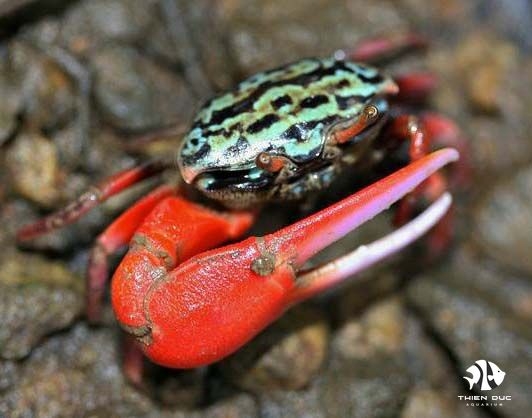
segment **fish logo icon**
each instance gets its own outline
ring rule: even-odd
[[[474,364],[467,369],[466,372],[470,373],[471,377],[464,376],[463,378],[469,382],[469,389],[471,390],[475,384],[480,385],[480,391],[489,391],[501,385],[505,377],[506,373],[501,370],[496,364],[490,361],[482,360],[477,360]]]

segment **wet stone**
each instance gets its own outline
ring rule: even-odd
[[[95,50],[103,43],[111,40],[134,43],[142,41],[149,27],[155,23],[156,2],[152,0],[92,0],[78,2],[66,12],[61,21],[59,41],[73,52],[79,54]]]
[[[467,99],[476,111],[488,113],[502,112],[508,101],[508,95],[507,88],[511,86],[511,74],[519,67],[517,48],[511,43],[493,39],[488,45],[485,41],[485,34],[479,33],[475,36],[470,36],[460,47],[457,54],[456,66],[463,71],[465,78]]]
[[[203,411],[197,413],[198,418],[221,418],[225,417],[238,418],[249,418],[260,417],[256,403],[253,398],[249,395],[243,393],[238,395],[230,397],[229,399],[219,402],[207,408]]]
[[[71,80],[62,67],[51,58],[28,43],[15,41],[8,45],[6,63],[18,79],[17,87],[22,92],[23,102],[20,106],[27,124],[35,128],[43,129],[48,131],[64,125],[73,117],[76,107],[74,86]]]
[[[326,409],[328,407],[324,404],[321,398],[323,387],[320,377],[312,382],[308,387],[302,390],[296,391],[279,390],[265,393],[259,396],[260,412],[260,416],[264,418],[283,418],[288,416],[293,417],[324,418],[328,417]]]
[[[148,393],[132,386],[125,379],[121,369],[120,341],[118,327],[93,329],[82,323],[72,329],[47,340],[34,350],[25,361],[17,365],[16,374],[16,381],[11,380],[0,394],[0,416],[67,417],[105,417],[202,418],[235,417],[250,418],[258,416],[256,404],[250,395],[238,394],[197,410],[189,410],[190,405],[164,405],[157,401],[159,394],[155,392]],[[12,375],[9,363],[0,361],[0,370]]]
[[[234,61],[230,59],[224,31],[225,27],[221,14],[221,8],[219,2],[213,2],[209,0],[198,0],[191,2],[184,2],[177,0],[169,0],[167,4],[175,3],[175,10],[184,21],[185,31],[183,29],[181,22],[174,20],[169,16],[162,18],[160,23],[152,26],[146,36],[144,47],[149,54],[174,65],[188,66],[192,76],[188,81],[192,85],[206,77],[207,81],[203,86],[190,85],[191,90],[201,94],[200,100],[205,101],[211,98],[209,92],[212,86],[217,91],[233,88],[234,84],[234,76],[237,71]],[[197,62],[191,62],[191,57]]]
[[[446,417],[450,418],[458,416],[463,417],[469,416],[473,417],[476,415],[471,411],[462,410],[460,415],[456,415],[456,411],[452,404],[457,402],[455,396],[451,399],[442,396],[437,390],[425,389],[418,389],[411,392],[409,397],[404,407],[401,417],[404,418],[442,418]]]
[[[326,306],[330,306],[330,310],[333,311],[340,320],[346,320],[352,318],[357,315],[369,306],[392,292],[398,288],[401,278],[393,268],[389,266],[385,266],[381,268],[374,268],[366,272],[362,272],[352,279],[354,281],[337,290],[335,299],[331,301],[325,300]]]
[[[396,413],[405,402],[407,392],[413,382],[407,367],[403,333],[406,319],[397,301],[387,301],[373,307],[358,321],[349,321],[339,329],[332,342],[330,366],[324,376],[322,397],[328,416],[373,417],[385,416]],[[394,330],[390,335],[387,330]]]
[[[532,406],[529,394],[532,390],[529,371],[532,366],[532,334],[530,330],[529,321],[515,316],[500,300],[494,304],[493,294],[500,291],[499,287],[493,288],[486,283],[484,292],[476,290],[481,287],[478,274],[473,273],[471,267],[461,274],[461,262],[453,268],[443,269],[431,276],[426,276],[412,283],[408,290],[409,298],[431,329],[439,336],[447,348],[453,352],[458,362],[456,373],[462,376],[466,374],[465,370],[477,360],[484,359],[493,362],[506,373],[506,378],[500,386],[490,391],[489,395],[511,395],[512,399],[495,408],[501,415],[519,418],[528,416],[528,412]],[[499,283],[507,293],[513,284],[506,282],[507,277],[504,270],[495,270],[490,274],[499,274],[499,279],[492,279],[492,284]],[[464,385],[463,394],[468,394],[468,388]],[[505,301],[507,305],[513,304],[514,300]],[[530,283],[527,292],[530,296]],[[526,286],[521,280],[520,286]]]
[[[287,312],[284,316],[232,356],[220,364],[224,376],[240,388],[256,393],[280,388],[289,389],[299,389],[308,384],[321,368],[325,359],[329,332],[327,323],[320,312],[305,306],[301,306]]]
[[[338,356],[344,359],[364,359],[369,358],[379,353],[398,354],[402,349],[404,344],[405,322],[406,321],[402,307],[398,300],[387,300],[371,307],[365,311],[360,319],[348,321],[335,336],[335,340],[333,344],[333,348]]]
[[[174,407],[189,410],[199,406],[203,399],[205,376],[206,369],[199,368],[190,370],[159,370],[165,374],[160,378],[154,391],[160,403],[166,407]]]
[[[194,106],[188,89],[179,77],[160,67],[141,55],[133,48],[120,45],[110,45],[99,50],[94,56],[95,78],[96,79],[94,92],[97,104],[105,119],[115,127],[127,131],[133,131],[153,129],[179,124],[189,120]]]
[[[44,207],[53,207],[60,197],[60,172],[55,145],[48,139],[36,133],[22,133],[8,148],[6,154],[6,163],[14,191],[20,195]]]
[[[336,49],[353,47],[358,39],[374,34],[390,32],[404,27],[405,22],[396,7],[388,3],[384,8],[382,2],[363,0],[330,3],[326,0],[314,0],[310,2],[293,2],[258,0],[236,2],[227,0],[221,3],[221,16],[231,28],[228,39],[231,55],[235,57],[243,74],[251,74],[259,70],[267,69],[308,56],[330,56]]]
[[[532,236],[531,232],[532,218],[532,166],[528,166],[513,173],[506,179],[500,182],[485,195],[476,210],[475,229],[475,238],[491,257],[514,269],[522,269],[532,274]]]
[[[80,278],[75,276],[67,269],[63,263],[47,260],[41,256],[10,251],[3,254],[0,264],[0,307],[3,326],[0,331],[0,357],[7,359],[19,359],[25,357],[30,351],[43,337],[52,332],[62,329],[71,324],[83,309],[83,283]]]
[[[532,87],[532,58],[508,40],[501,40],[485,30],[474,30],[464,34],[458,48],[445,46],[430,51],[426,61],[431,71],[445,76],[440,78],[440,86],[435,92],[433,100],[439,110],[456,120],[468,139],[471,149],[470,153],[474,168],[479,175],[476,179],[476,191],[494,181],[494,173],[511,171],[518,165],[527,164],[532,156],[532,143],[529,138],[532,125],[528,110],[532,104],[531,96],[527,93]]]
[[[31,356],[20,367],[17,385],[1,395],[0,408],[0,415],[9,416],[63,417],[84,416],[117,416],[140,417],[152,409],[148,399],[134,388],[126,384],[122,376],[118,359],[116,334],[108,330],[97,330],[91,331],[83,324],[71,330],[48,340],[32,352]]]
[[[291,416],[328,417],[378,417],[397,416],[412,418],[419,416],[453,418],[457,416],[470,418],[484,416],[477,412],[466,408],[455,401],[460,389],[446,356],[424,331],[422,324],[406,310],[400,298],[390,298],[374,305],[357,318],[353,318],[342,323],[334,334],[328,366],[305,389],[297,391],[277,390],[259,393],[261,416],[269,418]],[[425,415],[419,415],[423,406]]]

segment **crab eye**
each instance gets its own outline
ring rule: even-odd
[[[282,157],[270,154],[266,152],[262,152],[257,155],[255,162],[257,166],[262,169],[272,173],[278,172],[284,167],[285,163],[285,159]]]
[[[363,113],[366,118],[368,122],[371,122],[378,116],[379,112],[378,108],[375,105],[371,104],[364,108]]]
[[[349,125],[332,133],[335,143],[342,144],[352,140],[356,136],[360,134],[365,130],[373,125],[382,114],[376,104],[370,104],[365,106],[360,115]]]

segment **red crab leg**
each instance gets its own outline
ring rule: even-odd
[[[421,115],[420,119],[427,135],[435,145],[442,147],[453,147],[459,151],[461,158],[460,164],[455,166],[450,174],[449,179],[451,187],[457,187],[462,189],[466,189],[471,185],[472,179],[472,171],[471,152],[469,143],[464,135],[454,121],[442,115],[431,112],[427,112]]]
[[[467,142],[456,125],[450,120],[434,113],[427,113],[420,116],[404,115],[397,117],[391,122],[385,136],[392,139],[392,147],[394,141],[409,141],[409,155],[411,160],[415,161],[428,153],[432,144],[455,147],[459,150],[462,157],[462,162],[454,167],[450,174],[451,186],[465,188],[469,185],[471,178],[471,168],[469,160],[469,151]],[[423,199],[433,201],[448,188],[447,179],[440,173],[436,173],[431,176],[419,187],[402,200],[396,213],[395,221],[397,225],[402,225],[412,218],[417,203]],[[429,257],[437,257],[448,245],[451,239],[452,227],[452,209],[429,235]]]
[[[417,116],[409,115],[401,115],[392,120],[388,128],[387,135],[393,139],[401,141],[407,140],[409,143],[409,156],[411,161],[417,161],[428,153],[431,145],[432,139],[421,120]],[[411,220],[418,203],[424,199],[430,202],[432,202],[442,195],[447,188],[447,182],[444,176],[440,173],[434,173],[421,185],[403,199],[401,201],[395,215],[395,225],[402,225]],[[429,256],[434,258],[442,252],[448,245],[451,239],[452,223],[452,216],[450,211],[439,225],[430,234],[428,242]]]
[[[108,257],[124,246],[128,244],[139,225],[154,207],[163,199],[176,193],[175,188],[167,185],[163,185],[154,190],[136,203],[124,212],[98,236],[89,256],[88,267],[86,296],[87,302],[87,318],[89,322],[95,322],[99,320],[101,311],[101,301],[109,276]]]
[[[416,102],[424,100],[437,88],[438,78],[432,72],[412,72],[406,74],[393,76],[393,78],[399,88],[398,94],[393,97],[394,102]]]
[[[398,54],[410,49],[424,49],[428,44],[427,38],[417,33],[408,33],[394,36],[386,36],[373,38],[364,40],[351,50],[348,50],[344,52],[347,59],[355,61],[372,62],[382,60]]]
[[[459,157],[454,149],[442,149],[419,160],[345,199],[305,219],[262,238],[250,238],[241,242],[203,253],[190,259],[168,273],[151,280],[149,286],[145,287],[142,302],[135,315],[135,328],[128,330],[139,340],[146,355],[155,362],[169,367],[182,368],[198,367],[220,360],[242,346],[304,295],[298,284],[297,273],[312,256],[386,209],[416,187],[434,172]],[[312,276],[312,281],[306,280],[304,288],[324,289],[340,280]],[[381,251],[383,257],[401,246],[387,243]],[[405,230],[407,235],[417,235],[415,226]],[[432,213],[431,221],[437,221],[439,214]],[[445,206],[445,201],[438,203],[436,207]]]
[[[32,224],[22,227],[17,233],[17,240],[21,241],[31,239],[74,222],[91,209],[113,196],[134,184],[142,180],[155,175],[161,172],[168,167],[168,162],[158,160],[147,163],[143,165],[122,171],[106,179],[97,185],[92,187],[73,202],[68,205],[64,208]]]

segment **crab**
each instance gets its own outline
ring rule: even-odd
[[[200,109],[179,150],[177,162],[184,181],[227,209],[221,211],[185,199],[179,187],[167,183],[154,189],[128,209],[98,236],[88,263],[87,296],[87,318],[94,323],[99,318],[108,276],[108,257],[126,244],[130,247],[114,274],[111,285],[111,301],[118,322],[151,361],[167,367],[185,369],[209,365],[233,353],[295,304],[331,288],[410,244],[435,226],[429,237],[428,245],[435,253],[448,243],[450,226],[448,211],[452,201],[441,168],[458,159],[461,135],[455,125],[443,116],[428,113],[417,116],[402,113],[397,103],[427,95],[434,86],[432,75],[412,74],[392,79],[378,69],[358,61],[374,61],[408,47],[423,44],[417,35],[374,39],[332,58],[306,59],[249,77],[233,90],[212,99]],[[250,237],[238,242],[258,217],[265,202],[298,200],[330,187],[347,166],[374,166],[385,163],[404,144],[408,147],[409,163],[367,187],[326,208],[264,237]],[[134,184],[169,168],[164,161],[153,161],[119,173],[99,183],[68,206],[18,231],[18,240],[28,240],[75,221],[93,207]],[[397,230],[344,256],[313,268],[304,268],[307,261],[320,251],[398,201]],[[126,372],[132,381],[140,380],[140,371],[126,365]],[[422,212],[417,209],[422,199],[431,203]],[[431,143],[447,147],[431,153]]]

